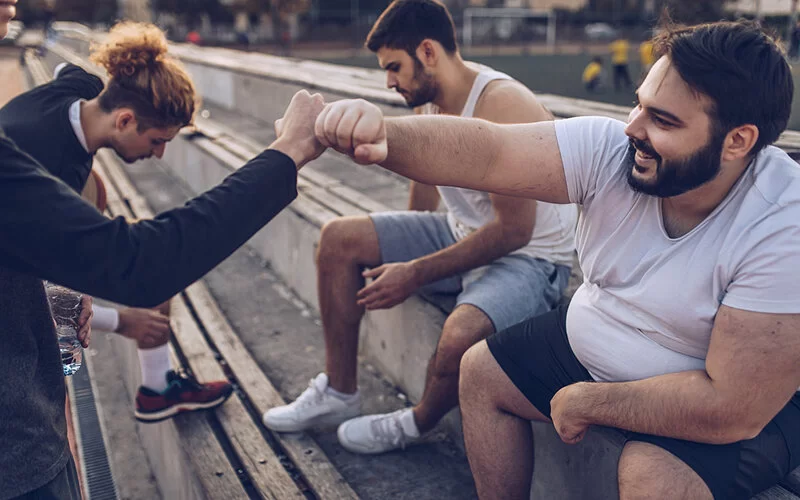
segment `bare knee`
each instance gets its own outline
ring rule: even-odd
[[[341,217],[328,222],[323,226],[317,251],[317,262],[319,266],[341,266],[342,264],[355,263],[366,265],[376,264],[380,256],[376,233],[369,217]]]
[[[449,328],[445,327],[434,355],[435,359],[434,366],[437,375],[442,376],[450,376],[458,374],[462,359],[466,352],[477,342],[486,336],[479,333],[473,328],[453,327]]]
[[[492,356],[485,341],[482,341],[469,348],[463,355],[460,362],[459,389],[460,401],[475,397],[485,385],[481,381],[485,381],[484,374],[485,369]]]
[[[468,349],[494,332],[492,321],[479,309],[471,305],[460,305],[452,313],[445,322],[442,332],[434,357],[433,366],[437,376],[452,376],[458,374],[462,358]]]
[[[632,441],[626,444],[619,461],[618,470],[618,479],[620,500],[683,499],[712,500],[712,496],[704,481],[685,463],[667,451],[657,446],[648,443]]]

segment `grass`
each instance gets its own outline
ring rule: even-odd
[[[605,102],[625,106],[631,106],[634,98],[633,92],[624,91],[617,93],[610,89],[610,68],[606,68],[606,91],[598,94],[586,91],[581,81],[581,74],[591,58],[591,55],[499,55],[469,57],[468,59],[490,66],[499,71],[507,73],[537,92],[554,94]],[[374,56],[360,56],[342,59],[334,59],[325,61],[339,64],[378,69]],[[800,130],[800,96],[793,101],[789,129]],[[637,84],[640,70],[638,63],[633,63],[630,69],[632,80]],[[800,80],[800,65],[794,63],[792,70],[796,88]]]

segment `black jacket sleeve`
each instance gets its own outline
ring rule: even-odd
[[[290,158],[275,150],[267,150],[251,160],[217,187],[191,200],[184,206],[164,213],[151,220],[128,223],[122,218],[108,219],[40,166],[0,133],[0,266],[31,274],[89,294],[132,306],[151,307],[166,300],[202,276],[233,252],[296,197],[296,167]]]

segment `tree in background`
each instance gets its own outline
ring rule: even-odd
[[[117,0],[56,0],[54,10],[56,19],[62,21],[73,21],[94,24],[102,23],[111,25],[118,16],[118,11]]]
[[[642,20],[650,14],[662,12],[666,8],[675,22],[689,24],[719,20],[725,18],[726,13],[724,8],[729,0],[654,0],[650,1],[644,0],[590,0],[587,4],[587,10],[597,14],[607,14],[609,18],[618,21]]]
[[[693,24],[704,22],[717,21],[725,18],[725,6],[729,0],[706,0],[702,1],[692,0],[662,0],[660,3],[662,8],[667,8],[673,21],[678,23]]]
[[[275,38],[280,41],[283,41],[287,32],[287,20],[288,16],[307,12],[311,4],[310,0],[246,0],[246,4],[248,12],[253,13],[268,13],[271,21]]]
[[[27,1],[19,2],[16,7],[17,13],[16,18],[26,23],[33,23],[41,21],[46,7],[46,0],[31,0]]]

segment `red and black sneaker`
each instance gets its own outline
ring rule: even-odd
[[[227,381],[217,381],[201,384],[193,377],[183,372],[177,372],[171,369],[167,374],[168,387],[160,393],[143,386],[139,387],[135,401],[135,417],[138,421],[147,423],[160,421],[174,416],[182,412],[214,408],[224,403],[233,391],[233,387]]]

